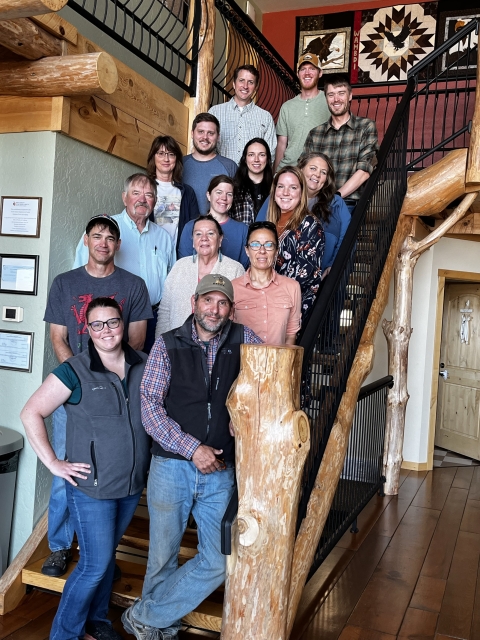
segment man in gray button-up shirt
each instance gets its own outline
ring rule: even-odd
[[[234,96],[229,102],[211,107],[209,113],[215,115],[220,122],[221,136],[217,146],[219,154],[231,159],[238,164],[246,144],[252,139],[256,137],[264,139],[269,146],[272,156],[275,157],[275,151],[277,142],[274,121],[270,113],[255,105],[252,98],[257,88],[259,77],[258,70],[252,65],[246,64],[235,69],[233,82]]]

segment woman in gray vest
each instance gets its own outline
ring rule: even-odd
[[[115,550],[133,515],[145,484],[150,455],[150,442],[141,422],[139,388],[147,356],[133,349],[122,340],[124,330],[121,309],[115,300],[108,298],[96,298],[89,305],[86,316],[90,339],[87,350],[68,359],[54,370],[28,401],[21,413],[27,436],[36,454],[53,474],[65,479],[69,511],[74,523],[80,549],[79,562],[67,580],[50,635],[50,640],[77,640],[87,633],[100,640],[120,640],[121,636],[113,629],[107,617],[115,563]],[[63,403],[67,416],[66,460],[58,460],[49,442],[44,419]]]

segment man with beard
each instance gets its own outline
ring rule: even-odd
[[[115,265],[142,278],[146,282],[154,317],[148,321],[144,349],[147,354],[153,345],[159,304],[162,297],[164,282],[175,261],[175,247],[170,235],[161,227],[148,219],[156,201],[156,182],[143,173],[136,173],[126,179],[122,195],[125,208],[122,213],[111,217],[120,229],[122,242],[114,257]],[[88,249],[86,240],[83,236],[77,245],[74,269],[87,264],[88,258]]]
[[[200,113],[194,119],[191,133],[194,150],[191,155],[186,155],[183,160],[183,182],[193,188],[197,198],[200,214],[205,215],[209,209],[209,203],[206,195],[208,187],[212,178],[224,174],[234,178],[238,165],[232,160],[217,153],[216,149],[220,134],[220,125],[218,119],[210,113]]]
[[[147,495],[150,515],[150,542],[146,575],[141,599],[123,613],[122,620],[126,631],[140,640],[149,638],[172,640],[176,638],[182,617],[194,610],[206,597],[221,585],[225,577],[225,558],[221,553],[221,521],[232,494],[235,482],[234,464],[235,460],[234,439],[225,402],[230,388],[240,371],[240,344],[263,342],[249,328],[231,321],[234,309],[234,291],[230,280],[218,274],[209,274],[200,281],[192,298],[192,314],[182,326],[159,336],[152,350],[141,382],[142,420],[146,430],[153,440]],[[199,542],[197,555],[179,568],[177,559],[190,511],[197,521]]]
[[[350,105],[352,98],[352,91],[351,86],[346,79],[341,76],[329,76],[325,83],[325,92],[327,103],[331,116],[329,120],[311,130],[306,139],[302,156],[322,152],[328,156],[334,166],[337,192],[345,201],[350,212],[354,209],[361,194],[361,186],[369,178],[376,164],[376,153],[378,149],[378,137],[375,123],[371,119],[358,117],[350,112]]]
[[[324,93],[318,87],[319,80],[322,76],[322,70],[320,61],[317,55],[312,53],[306,53],[299,58],[297,68],[297,76],[300,83],[301,93],[292,99],[285,102],[281,107],[276,129],[277,135],[277,145],[274,166],[275,171],[287,165],[296,165],[298,159],[302,152],[307,135],[312,128],[327,121],[329,117],[329,112]]]

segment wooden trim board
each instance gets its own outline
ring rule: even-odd
[[[429,466],[429,462],[411,462],[403,460],[401,467],[403,469],[417,471],[426,471],[431,470],[432,467]],[[433,467],[433,462],[432,465]]]

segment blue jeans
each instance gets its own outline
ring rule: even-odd
[[[74,530],[69,514],[67,504],[67,500],[65,488],[66,482],[63,478],[53,476],[48,512],[48,541],[50,549],[52,552],[70,548],[72,543]],[[52,417],[53,429],[53,446],[57,459],[64,460],[66,453],[66,431],[67,415],[63,404],[54,412]]]
[[[147,492],[150,521],[150,542],[147,569],[141,600],[133,606],[132,615],[140,623],[174,633],[180,626],[180,621],[223,583],[225,576],[226,560],[221,551],[221,522],[234,489],[235,477],[233,465],[228,465],[226,470],[205,474],[198,471],[193,462],[153,456],[150,469]],[[198,554],[178,568],[178,555],[190,512],[193,513],[198,529]]]
[[[89,497],[77,488],[67,483],[66,488],[67,500],[71,518],[77,535],[80,549],[80,559],[74,570],[67,580],[64,588],[59,606],[52,625],[50,640],[77,640],[84,635],[86,622],[108,622],[107,615],[115,565],[115,550],[120,540],[132,518],[140,498],[141,492],[124,498],[102,500]]]

